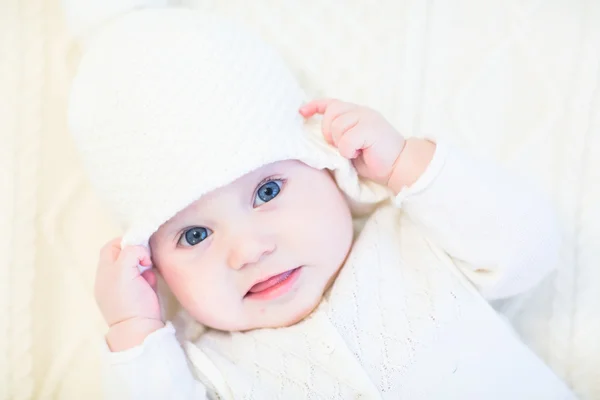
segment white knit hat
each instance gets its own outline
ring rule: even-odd
[[[93,185],[115,211],[126,231],[122,244],[147,244],[150,236],[165,222],[205,193],[225,185],[261,166],[281,160],[297,159],[315,168],[334,170],[338,185],[350,198],[371,204],[388,197],[388,191],[374,184],[360,184],[352,164],[323,141],[318,124],[306,125],[297,109],[307,98],[291,73],[273,50],[252,34],[223,19],[195,11],[175,8],[157,8],[128,12],[108,21],[87,41],[83,58],[73,84],[69,108],[69,125]]]

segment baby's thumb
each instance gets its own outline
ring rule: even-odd
[[[148,270],[147,270],[142,273],[142,276],[148,283],[155,292],[157,291],[157,279],[155,271],[152,269]]]
[[[357,172],[359,176],[365,178],[369,178],[370,176],[369,169],[365,162],[364,157],[362,154],[352,160],[353,165]]]
[[[117,267],[122,269],[121,273],[127,277],[132,279],[138,277],[141,273],[138,265],[148,265],[150,262],[150,255],[148,249],[142,246],[126,246],[121,252],[117,261]]]
[[[99,29],[105,23],[115,17],[126,13],[135,9],[142,8],[169,6],[170,0],[62,0],[63,7],[67,26],[72,35],[78,39],[84,41]]]

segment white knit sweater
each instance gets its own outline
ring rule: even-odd
[[[320,305],[307,319],[289,328],[256,330],[246,333],[207,332],[194,343],[184,343],[182,350],[171,324],[149,336],[141,346],[119,353],[106,352],[108,371],[107,398],[154,399],[345,399],[349,398],[468,399],[566,399],[574,397],[567,388],[516,336],[485,300],[518,294],[534,286],[549,272],[556,262],[559,237],[553,211],[548,202],[496,167],[469,158],[439,143],[432,163],[420,179],[396,198],[404,213],[391,206],[382,207],[372,215],[359,234],[346,264]]]

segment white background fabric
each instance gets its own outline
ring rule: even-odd
[[[504,164],[542,183],[558,204],[567,239],[559,272],[529,298],[503,306],[524,337],[584,398],[600,398],[600,341],[600,187],[600,3],[594,0],[424,1],[415,0],[371,2],[366,0],[342,1],[196,0],[192,6],[235,15],[257,29],[278,46],[296,69],[304,68],[301,78],[317,93],[336,96],[377,107],[406,134],[428,134],[447,137],[467,149],[495,157]],[[99,246],[119,231],[86,182],[65,127],[65,110],[69,84],[77,59],[77,49],[71,46],[58,0],[1,0],[0,13],[0,399],[100,399],[100,383],[97,342],[105,329],[92,297],[94,270]]]

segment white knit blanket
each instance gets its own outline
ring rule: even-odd
[[[437,134],[471,150],[494,158],[543,185],[554,198],[564,223],[565,239],[563,259],[557,273],[530,296],[497,306],[508,315],[524,338],[584,399],[600,398],[600,165],[600,3],[594,0],[504,1],[337,0],[278,1],[274,0],[195,0],[189,5],[233,16],[257,30],[280,49],[314,95],[334,96],[376,107],[407,135]],[[70,47],[58,3],[35,0],[5,0],[0,11],[0,327],[0,399],[101,399],[98,352],[93,344],[105,330],[93,303],[92,288],[97,250],[106,239],[118,233],[79,170],[79,163],[65,129],[64,115],[68,85],[78,53]]]

